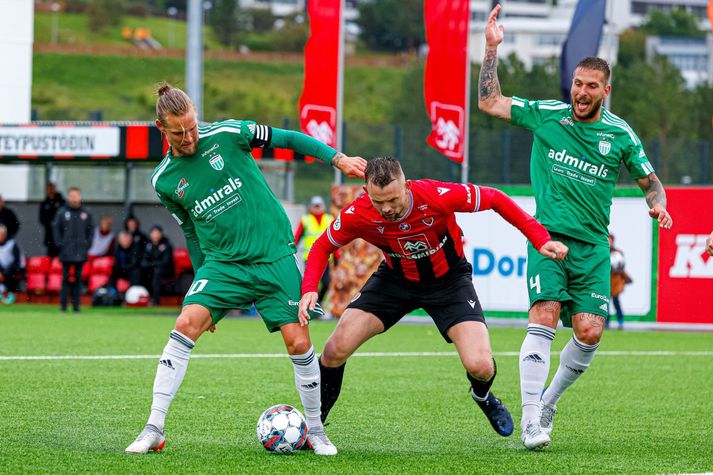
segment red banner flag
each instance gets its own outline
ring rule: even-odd
[[[707,7],[707,11],[709,22],[713,30],[713,0],[709,0],[708,6]]]
[[[426,62],[424,86],[425,103],[433,129],[427,139],[427,143],[455,162],[462,163],[464,159],[467,129],[467,108],[466,104],[468,87],[467,80],[469,61],[467,48],[469,28],[469,0],[425,0],[424,14],[426,34],[429,50]]]
[[[340,68],[340,50],[341,0],[308,0],[308,11],[310,22],[310,37],[305,47],[304,58],[304,78],[303,91],[299,103],[301,128],[303,132],[333,147],[337,147],[338,107],[338,96],[341,73]]]

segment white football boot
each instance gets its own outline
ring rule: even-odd
[[[337,454],[337,449],[328,438],[323,430],[313,432],[310,430],[308,434],[308,440],[315,454],[318,455],[332,456]]]
[[[130,454],[145,454],[151,451],[157,452],[162,450],[165,446],[165,439],[164,434],[159,431],[158,428],[152,425],[147,425],[132,444],[131,444],[125,449],[125,453]]]
[[[553,420],[556,413],[557,412],[556,405],[547,405],[542,403],[541,407],[541,411],[540,424],[542,431],[550,437],[553,429]]]
[[[540,450],[550,445],[551,441],[549,437],[542,429],[537,421],[530,421],[522,432],[521,438],[523,443],[528,450]]]

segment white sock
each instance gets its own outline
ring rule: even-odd
[[[308,427],[311,430],[319,430],[323,427],[320,417],[321,404],[320,381],[320,370],[313,346],[306,353],[301,355],[290,355],[293,364],[295,376],[295,384],[301,399],[304,409]]]
[[[550,363],[550,348],[555,335],[555,330],[543,325],[530,323],[528,327],[527,334],[521,347],[519,364],[520,374],[522,405],[522,414],[521,425],[524,429],[530,421],[535,420],[539,421],[540,413],[539,401],[549,373]]]
[[[195,344],[192,340],[176,330],[173,330],[160,358],[153,388],[153,399],[150,416],[147,423],[155,426],[163,433],[166,415],[171,402],[180,386],[186,372],[191,352]]]
[[[581,342],[573,335],[563,350],[560,355],[560,363],[557,371],[550,385],[542,397],[543,402],[548,405],[555,405],[565,390],[575,382],[589,366],[599,345],[588,345]]]

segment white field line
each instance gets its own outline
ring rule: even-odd
[[[0,356],[0,361],[42,361],[65,360],[123,360],[146,359],[158,359],[161,355],[49,355],[43,356]],[[597,351],[597,355],[606,356],[622,356],[645,357],[694,356],[709,357],[713,356],[713,351]],[[457,352],[363,352],[354,354],[353,357],[457,357]],[[191,359],[249,359],[286,358],[286,353],[259,353],[255,354],[192,354]],[[518,357],[520,352],[494,352],[493,355],[497,357]],[[560,352],[552,352],[554,356]]]

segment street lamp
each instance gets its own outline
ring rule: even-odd
[[[175,48],[175,32],[176,16],[178,12],[177,8],[171,5],[167,10],[170,20],[169,30],[168,41],[169,48]]]
[[[58,14],[61,10],[61,6],[58,2],[53,2],[50,7],[52,13],[51,32],[51,44],[57,44],[58,40]]]

